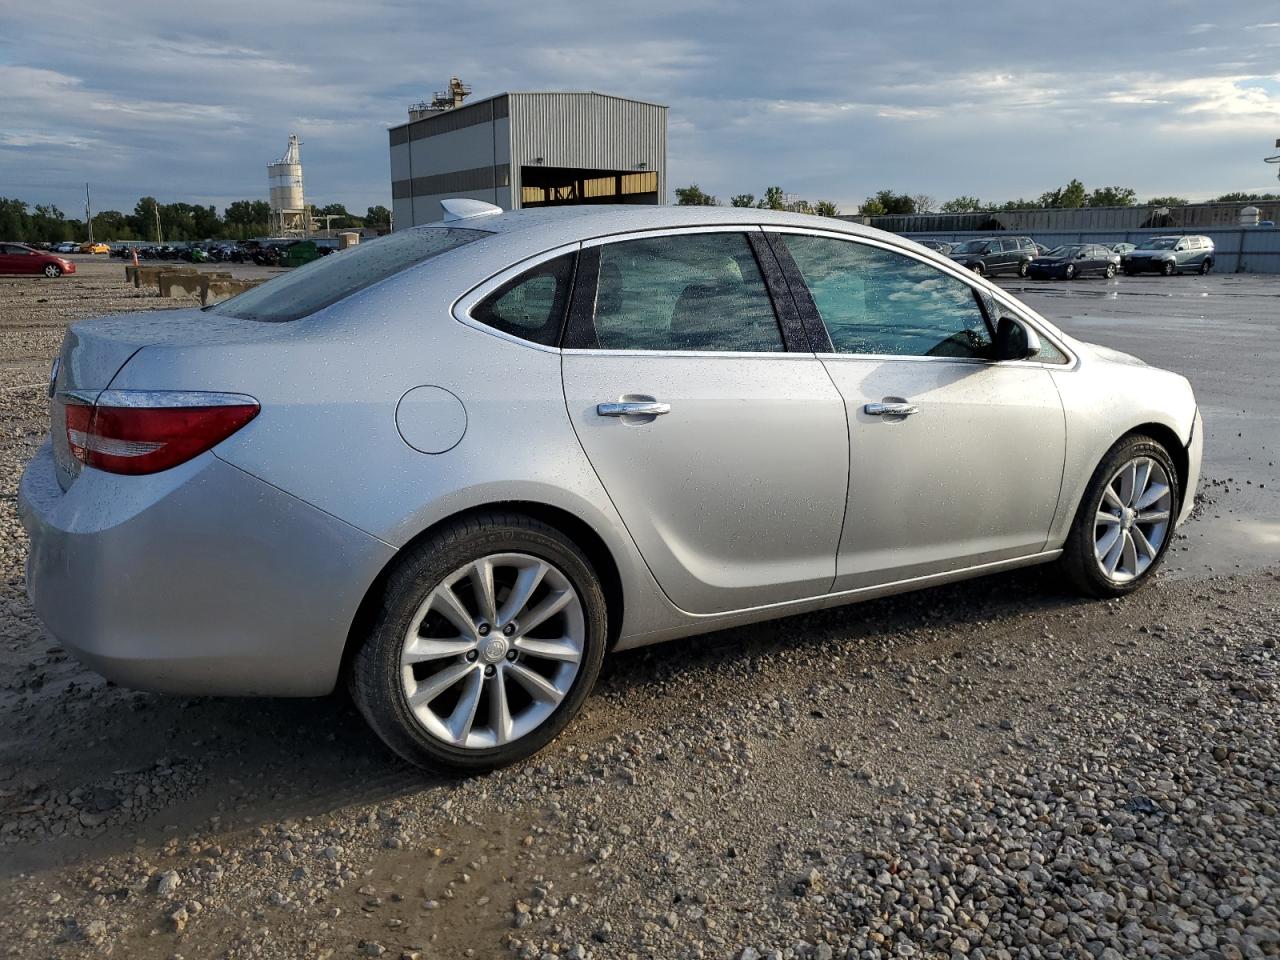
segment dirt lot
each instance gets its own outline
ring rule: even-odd
[[[1085,602],[1061,591],[1050,569],[1000,576],[613,657],[597,692],[563,738],[530,763],[468,782],[427,779],[387,755],[344,701],[246,701],[163,697],[117,689],[83,670],[43,633],[22,592],[25,545],[14,511],[18,474],[46,432],[44,377],[67,322],[102,312],[178,305],[122,286],[120,265],[95,262],[62,281],[0,278],[0,472],[0,562],[0,957],[376,957],[1091,958],[1280,956],[1280,653],[1280,496],[1273,463],[1280,434],[1279,278],[1139,278],[1065,284],[1016,284],[1015,291],[1070,331],[1188,373],[1207,420],[1201,504],[1158,583],[1123,602]]]

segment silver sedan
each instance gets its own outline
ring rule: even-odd
[[[1192,389],[1183,377],[1068,337],[1004,291],[944,257],[890,234],[831,219],[732,208],[578,207],[512,212],[467,200],[446,202],[443,223],[410,229],[308,265],[209,309],[118,315],[71,325],[50,378],[52,433],[21,480],[20,513],[31,540],[27,591],[52,635],[100,673],[128,686],[188,694],[318,696],[347,683],[362,713],[391,748],[415,764],[479,770],[525,758],[551,740],[581,707],[608,652],[1049,561],[1086,594],[1114,598],[1150,580],[1192,504],[1204,435]]]

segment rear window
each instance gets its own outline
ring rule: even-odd
[[[419,227],[392,234],[316,260],[207,309],[212,313],[245,319],[269,322],[293,321],[309,315],[395,274],[439,255],[490,235],[487,231],[434,227]]]

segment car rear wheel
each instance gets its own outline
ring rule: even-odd
[[[1067,577],[1081,592],[1098,597],[1116,597],[1132,592],[1148,580],[1160,565],[1171,542],[1181,500],[1177,472],[1166,449],[1151,437],[1136,435],[1121,440],[1105,456],[1090,480],[1065,545],[1061,565]]]
[[[1166,261],[1162,266],[1161,271],[1163,276],[1172,276],[1176,271],[1176,265],[1171,261]]]
[[[1064,271],[1065,279],[1070,280],[1074,279],[1076,275],[1076,268],[1074,264],[1067,264]]]
[[[985,265],[981,262],[976,262],[971,268],[973,272],[979,276],[984,276],[987,272]]]
[[[47,264],[43,269],[43,274],[49,278],[56,278],[62,275],[62,268],[55,264]]]
[[[1114,279],[1116,275],[1116,268],[1114,264],[1108,264],[1104,272],[1107,280]]]
[[[1019,262],[1018,271],[1018,276],[1021,278],[1027,278],[1029,271],[1029,263],[1025,261]]]
[[[529,757],[551,741],[581,708],[599,673],[606,641],[606,605],[599,581],[584,553],[558,530],[524,515],[492,512],[449,525],[412,550],[389,577],[373,628],[353,659],[348,680],[354,701],[371,727],[392,750],[418,767],[477,773]]]
[[[1212,260],[1206,259],[1200,264],[1199,272],[1202,276],[1208,274],[1212,268]]]

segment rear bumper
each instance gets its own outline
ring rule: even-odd
[[[24,473],[19,490],[19,513],[30,540],[26,588],[36,611],[54,637],[90,668],[127,687],[193,695],[322,696],[334,687],[350,625],[367,588],[395,552],[390,546],[207,453],[171,470],[145,477],[120,477],[87,468],[65,493],[56,482],[52,451],[46,443]]]

